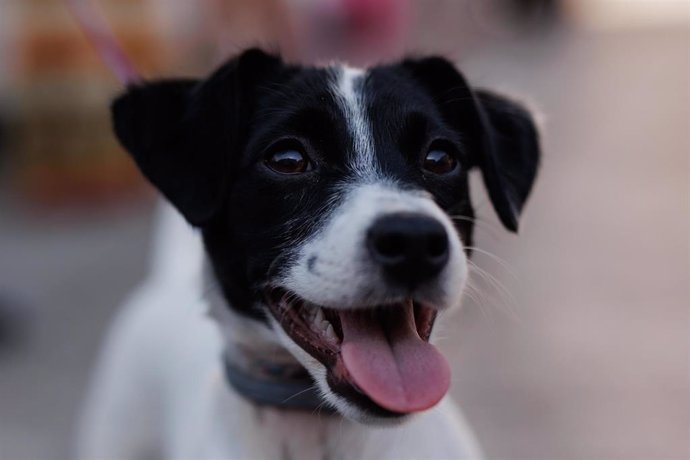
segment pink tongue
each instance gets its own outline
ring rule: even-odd
[[[381,406],[391,411],[404,413],[424,410],[436,404],[445,394],[449,387],[450,373],[447,361],[434,346],[421,339],[417,334],[411,302],[399,308],[386,313],[384,329],[380,316],[373,316],[371,311],[349,311],[340,313],[343,335],[341,351],[345,366],[355,383],[368,397]]]

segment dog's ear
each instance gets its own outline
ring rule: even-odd
[[[415,78],[427,88],[446,120],[463,135],[463,140],[469,143],[473,165],[477,165],[480,169],[492,203],[503,225],[511,231],[517,231],[519,217],[533,184],[539,163],[540,151],[538,131],[529,112],[518,103],[488,91],[480,90],[474,91],[467,83],[464,77],[448,60],[438,57],[404,61],[403,65]]]
[[[115,133],[120,142],[131,155],[144,175],[183,215],[192,225],[202,226],[215,216],[222,205],[233,158],[233,154],[242,148],[252,111],[255,89],[265,76],[282,64],[279,58],[257,50],[249,50],[225,64],[205,80],[164,80],[134,84],[113,102],[111,108]]]

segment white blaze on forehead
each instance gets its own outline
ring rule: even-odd
[[[371,128],[366,113],[366,108],[362,88],[366,74],[366,70],[345,66],[341,66],[335,69],[336,79],[332,87],[335,98],[343,111],[350,133],[353,137],[354,151],[350,163],[353,170],[358,176],[369,177],[377,175],[378,170],[375,158]]]

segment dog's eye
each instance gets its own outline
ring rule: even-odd
[[[429,151],[424,159],[423,168],[427,171],[438,175],[450,173],[456,169],[458,163],[456,158],[450,153],[445,150],[432,147]]]
[[[275,152],[267,156],[265,163],[267,167],[276,172],[282,174],[299,174],[311,170],[311,164],[306,156],[297,150],[290,149]]]

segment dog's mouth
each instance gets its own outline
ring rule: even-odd
[[[303,300],[293,293],[278,288],[269,290],[267,297],[271,312],[288,336],[299,346],[326,367],[328,383],[332,391],[378,416],[397,416],[427,409],[438,403],[448,390],[450,379],[449,365],[443,355],[428,341],[436,318],[436,310],[419,302],[408,300],[390,305],[345,310],[322,307]]]

